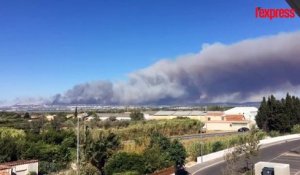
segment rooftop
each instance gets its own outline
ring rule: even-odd
[[[226,121],[241,121],[245,120],[245,117],[242,115],[226,115],[225,118]]]
[[[6,170],[12,168],[10,166],[4,165],[0,165],[0,170]]]
[[[15,161],[2,163],[1,162],[0,166],[5,166],[10,167],[11,166],[22,165],[26,164],[35,163],[39,161],[37,160],[19,160]]]

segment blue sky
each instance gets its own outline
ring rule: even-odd
[[[284,0],[159,0],[53,0],[49,1],[31,0],[22,1],[10,0],[0,2],[0,77],[1,81],[0,90],[0,100],[10,100],[17,97],[48,96],[63,92],[79,83],[100,80],[108,80],[117,81],[126,79],[126,74],[150,65],[161,59],[174,59],[180,55],[199,52],[202,44],[215,42],[232,43],[245,39],[285,32],[297,31],[299,27],[299,18],[293,19],[255,19],[255,7],[288,8]]]

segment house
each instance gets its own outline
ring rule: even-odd
[[[203,122],[210,121],[215,121],[224,120],[224,112],[220,111],[200,111],[197,110],[193,111],[159,111],[151,115],[146,113],[146,115],[144,112],[145,119],[150,120],[172,119],[179,117],[187,117],[187,118],[199,120]]]
[[[55,120],[53,119],[58,116],[54,115],[47,115],[46,118],[49,122],[50,121]]]
[[[247,121],[248,120],[249,120],[253,122],[255,121],[255,116],[256,116],[258,112],[258,108],[254,107],[236,107],[232,108],[223,112],[227,115],[244,115]]]
[[[96,114],[99,119],[102,120],[106,120],[110,118],[111,117],[115,117],[116,120],[131,120],[130,113],[126,112],[122,113],[98,113]]]
[[[27,175],[32,172],[38,174],[38,160],[20,160],[16,161],[3,163],[0,164],[0,175]]]
[[[10,175],[11,174],[11,170],[10,166],[2,165],[0,165],[0,175]]]
[[[236,121],[229,121],[223,120],[225,121],[207,121],[205,124],[204,128],[206,128],[206,130],[215,131],[238,131],[239,128],[245,127],[250,128],[250,122],[246,120]]]

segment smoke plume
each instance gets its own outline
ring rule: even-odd
[[[300,85],[300,32],[284,33],[276,35],[241,41],[233,44],[227,45],[221,43],[207,44],[203,46],[199,53],[190,54],[180,57],[175,60],[162,60],[148,67],[129,74],[126,82],[114,82],[105,81],[91,82],[77,85],[63,94],[59,94],[54,97],[53,103],[57,104],[60,103],[113,104],[177,104],[205,102],[243,102],[249,100],[260,100],[261,95],[269,95],[269,93],[285,93],[288,91],[292,93],[299,93]]]

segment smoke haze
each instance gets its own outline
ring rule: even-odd
[[[198,53],[190,54],[180,57],[175,60],[162,60],[146,68],[133,72],[128,75],[128,80],[123,82],[114,82],[104,81],[90,82],[77,85],[62,94],[56,95],[53,99],[53,104],[71,104],[82,103],[89,104],[101,104],[105,105],[114,104],[189,104],[203,102],[233,102],[260,101],[262,96],[272,93],[281,95],[287,92],[299,94],[300,90],[300,32],[284,33],[272,36],[263,37],[241,41],[233,44],[227,45],[221,43],[205,44]]]

